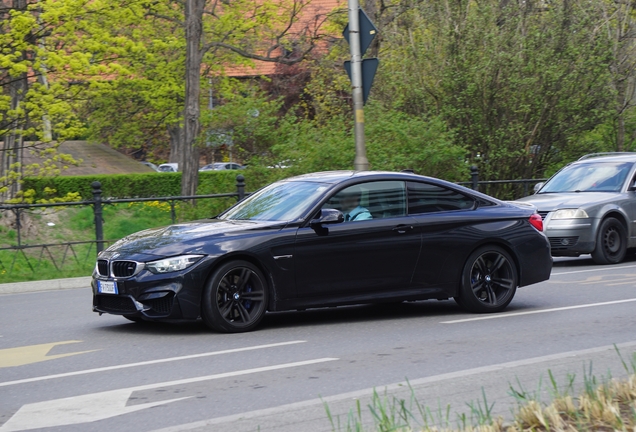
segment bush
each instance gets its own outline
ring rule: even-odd
[[[181,173],[144,173],[138,174],[68,176],[33,178],[25,178],[23,185],[23,191],[34,191],[29,195],[35,200],[50,199],[56,197],[62,197],[70,193],[79,193],[81,200],[92,200],[92,191],[91,184],[96,181],[101,182],[102,197],[108,198],[156,197],[180,196]],[[252,191],[280,177],[280,173],[270,172],[266,170],[250,169],[242,171],[205,171],[199,173],[199,185],[196,194],[203,195],[221,193],[231,193],[236,191],[236,176],[241,173],[246,179],[246,191]]]

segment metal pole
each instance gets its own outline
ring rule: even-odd
[[[348,0],[349,34],[349,41],[351,57],[351,70],[352,92],[354,115],[354,122],[355,145],[356,155],[354,161],[354,166],[355,170],[365,170],[369,169],[369,163],[366,154],[364,127],[364,105],[362,79],[362,58],[360,41],[359,4],[359,0]]]
[[[240,174],[236,176],[237,197],[238,201],[240,201],[244,198],[245,194],[245,179],[243,175]]]

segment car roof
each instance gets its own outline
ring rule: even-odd
[[[585,155],[580,158],[576,161],[571,163],[575,163],[604,162],[636,162],[636,152],[609,152],[607,153],[596,153]]]

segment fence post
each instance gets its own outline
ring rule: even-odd
[[[478,169],[476,165],[472,165],[470,169],[471,175],[471,188],[474,190],[478,191],[479,187],[478,180],[479,182]]]
[[[245,180],[244,175],[240,174],[236,176],[236,181],[237,181],[236,185],[238,197],[238,201],[240,201],[244,198],[245,194]]]
[[[102,207],[102,200],[101,196],[102,192],[101,187],[101,183],[95,180],[91,185],[92,189],[93,199],[94,221],[95,227],[96,243],[97,255],[103,250],[103,230]]]

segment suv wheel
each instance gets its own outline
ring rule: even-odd
[[[627,244],[627,235],[624,227],[618,219],[610,217],[602,222],[597,233],[596,244],[596,248],[592,253],[592,257],[595,263],[600,264],[615,264],[621,262],[624,258],[626,254]]]

